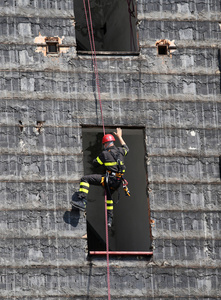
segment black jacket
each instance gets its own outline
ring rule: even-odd
[[[101,152],[101,153],[97,158],[93,160],[93,164],[95,167],[103,165],[106,168],[104,169],[112,172],[115,172],[124,173],[126,168],[124,164],[124,158],[127,154],[129,151],[129,149],[127,145],[125,144],[120,147],[112,146]]]

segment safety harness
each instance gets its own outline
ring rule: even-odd
[[[118,172],[114,172],[110,171],[107,170],[106,174],[108,173],[108,176],[106,175],[106,180],[108,184],[108,179],[110,174],[111,175],[121,179],[121,182],[123,186],[124,191],[126,196],[130,196],[130,192],[128,188],[128,181],[124,178],[123,174],[124,175],[125,170],[123,170],[123,163],[120,159],[120,153],[119,149],[116,156],[110,149],[108,151],[112,156],[117,163]]]

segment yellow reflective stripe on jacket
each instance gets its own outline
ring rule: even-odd
[[[96,159],[99,164],[102,165],[103,165],[103,163],[99,157],[96,158]]]
[[[89,190],[82,188],[81,189],[80,187],[79,192],[83,192],[88,194]]]
[[[80,186],[83,186],[81,185],[88,187],[90,186],[89,183],[85,182],[80,182]]]
[[[105,162],[104,165],[107,166],[113,166],[119,164],[116,162]]]
[[[107,166],[114,166],[119,164],[116,162],[105,162],[104,165]],[[120,165],[124,165],[125,164],[121,161],[120,160]]]

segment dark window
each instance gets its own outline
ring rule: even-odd
[[[58,43],[54,42],[55,43],[47,43],[47,52],[50,53],[58,53]]]
[[[116,190],[113,197],[114,201],[114,211],[113,226],[110,230],[109,235],[109,250],[115,252],[119,252],[123,254],[128,251],[132,254],[136,252],[144,252],[150,254],[151,249],[150,226],[148,203],[148,198],[146,193],[147,183],[147,176],[145,166],[145,153],[144,132],[142,128],[130,129],[123,129],[123,137],[129,148],[129,152],[125,159],[126,170],[125,179],[129,182],[128,186],[131,193],[131,197],[126,197],[122,185],[119,189],[119,194]],[[87,226],[88,248],[90,255],[95,251],[101,252],[106,250],[105,226],[104,195],[104,189],[100,186],[91,186],[88,196],[87,215]],[[84,173],[89,174],[98,173],[103,174],[103,167],[95,168],[91,164],[93,159],[97,157],[102,150],[102,140],[103,134],[101,128],[83,128]],[[112,133],[115,129],[107,128],[105,133]],[[115,145],[120,146],[116,140]]]
[[[168,53],[168,46],[162,45],[158,45],[158,55],[167,55]]]
[[[96,51],[101,52],[138,52],[137,32],[136,25],[137,21],[136,16],[136,5],[135,0],[104,0],[100,1],[94,0],[90,0],[90,6],[92,18],[95,47]],[[84,5],[82,0],[74,0],[74,6],[76,22],[76,32],[77,51],[80,52],[87,51],[85,52],[91,51],[90,41],[89,39],[86,19]],[[88,5],[88,1],[85,0],[86,6]],[[88,19],[90,23],[89,14]],[[86,7],[88,13],[88,6],[87,8]]]

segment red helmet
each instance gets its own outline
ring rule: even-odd
[[[107,134],[103,136],[102,140],[102,144],[107,143],[105,142],[110,142],[115,141],[115,139],[113,135],[111,134]]]

